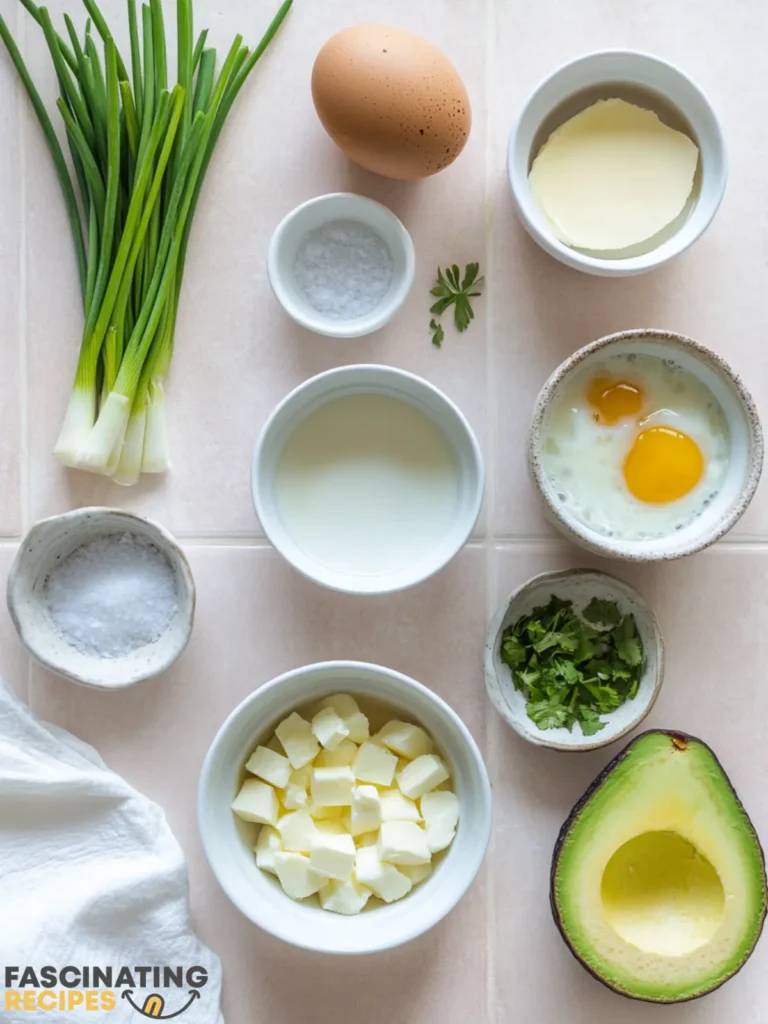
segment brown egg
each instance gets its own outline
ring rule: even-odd
[[[469,98],[459,75],[442,52],[418,36],[397,28],[380,25],[360,25],[338,32],[320,49],[312,73],[312,92],[316,110],[327,132],[351,160],[374,172],[396,179],[416,179],[432,175],[454,162],[468,139],[471,122]]]

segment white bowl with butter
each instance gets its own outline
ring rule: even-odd
[[[319,374],[299,386],[278,405],[264,427],[255,448],[252,470],[252,493],[256,511],[267,538],[291,565],[304,575],[329,588],[359,595],[390,593],[424,581],[448,563],[468,541],[478,517],[483,495],[483,464],[477,440],[462,413],[440,390],[415,375],[385,365],[351,365]]]
[[[205,852],[219,883],[237,908],[255,924],[282,940],[305,949],[337,954],[366,954],[402,945],[431,928],[452,910],[471,885],[481,866],[489,841],[492,817],[490,785],[482,757],[469,731],[453,710],[432,691],[406,676],[383,667],[359,662],[327,662],[300,668],[276,678],[247,697],[227,718],[214,740],[204,762],[198,792],[198,821]],[[352,694],[363,706],[366,699],[382,703],[426,731],[450,774],[450,784],[459,799],[459,821],[454,839],[435,859],[432,874],[401,898],[387,905],[372,898],[361,912],[350,916],[323,910],[316,898],[297,900],[286,895],[275,876],[257,866],[254,848],[259,827],[240,820],[230,808],[242,785],[243,767],[258,744],[266,742],[291,713],[338,692]]]
[[[558,69],[538,86],[526,102],[511,132],[508,154],[508,171],[513,199],[521,221],[533,238],[551,255],[572,268],[600,276],[627,276],[655,269],[686,250],[706,230],[720,205],[727,181],[727,158],[722,131],[716,114],[702,90],[679,69],[651,55],[632,51],[603,51],[583,56]],[[606,171],[607,164],[630,183],[637,170],[637,146],[643,146],[642,136],[655,126],[662,141],[657,179],[649,184],[648,175],[641,176],[648,222],[663,228],[614,251],[610,239],[632,237],[633,223],[643,211],[627,208],[626,232],[618,231],[620,217],[614,208],[608,221],[599,224],[605,210],[597,203],[591,232],[583,194],[574,185],[574,175],[589,175],[583,159],[575,167],[568,164],[568,146],[577,140],[579,121],[598,129],[597,120],[611,120],[610,108],[623,106],[617,100],[631,105],[635,116],[616,144],[595,168],[595,180]],[[557,135],[558,160],[549,159],[546,171],[531,178],[532,165]],[[558,227],[542,207],[541,196],[546,185],[552,209],[563,215]],[[566,226],[586,231],[589,241],[585,244],[567,240]],[[690,196],[679,201],[679,190],[686,177],[691,183]],[[579,210],[567,206],[579,194]],[[667,224],[663,211],[677,212]]]

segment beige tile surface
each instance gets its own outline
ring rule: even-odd
[[[569,809],[613,751],[573,757],[534,750],[513,736],[484,700],[481,657],[486,619],[502,595],[542,568],[598,563],[550,536],[525,473],[522,435],[536,391],[561,359],[591,339],[623,327],[664,326],[690,334],[724,353],[745,377],[761,408],[768,408],[764,331],[768,262],[764,161],[768,146],[764,49],[768,7],[755,0],[725,6],[684,0],[617,4],[612,0],[540,0],[535,4],[498,0],[296,0],[290,19],[239,99],[212,166],[193,233],[169,393],[173,472],[129,491],[60,468],[50,456],[70,386],[82,326],[69,228],[45,146],[4,54],[0,52],[0,354],[0,573],[7,574],[16,540],[33,520],[74,506],[104,502],[152,515],[186,539],[199,591],[199,612],[190,648],[167,676],[128,692],[103,695],[73,686],[29,668],[6,613],[0,612],[0,672],[40,713],[95,744],[110,765],[162,805],[189,859],[193,915],[200,934],[224,959],[226,1024],[332,1022],[354,1015],[373,1024],[582,1024],[607,1018],[620,1024],[651,1024],[659,1010],[622,1000],[593,982],[569,956],[548,916],[547,873],[554,838]],[[284,669],[328,658],[362,658],[399,668],[437,690],[460,712],[486,753],[496,801],[495,841],[484,874],[455,913],[432,933],[401,950],[351,963],[295,951],[258,932],[227,902],[206,865],[197,835],[194,804],[199,765],[220,722],[247,693]],[[475,544],[432,581],[406,594],[364,601],[323,591],[294,574],[262,542],[249,498],[249,463],[255,436],[274,405],[288,390],[316,372],[351,362],[384,362],[424,375],[457,401],[476,429],[489,461],[486,512]],[[730,189],[714,226],[692,251],[663,271],[640,279],[606,281],[575,274],[542,254],[513,218],[505,172],[506,142],[515,112],[537,81],[563,61],[590,50],[614,45],[650,50],[678,63],[706,88],[725,121],[732,163]],[[764,487],[728,543],[684,563],[649,569],[608,568],[638,585],[658,612],[668,643],[667,681],[650,723],[683,728],[712,743],[763,836],[768,836],[764,593],[768,569],[768,498]],[[309,72],[317,48],[337,29],[362,21],[387,21],[426,35],[454,61],[470,91],[474,120],[471,142],[453,168],[422,184],[391,183],[350,166],[321,130],[310,101]],[[264,271],[267,241],[283,214],[313,195],[348,188],[390,204],[412,232],[417,250],[417,279],[405,309],[393,324],[371,338],[347,342],[313,337],[292,324],[272,299]],[[491,284],[470,333],[448,335],[440,353],[428,343],[428,290],[437,262],[482,262]],[[763,947],[738,979],[704,1001],[667,1011],[674,1024],[766,1024]],[[278,0],[195,0],[199,26],[208,23],[215,45],[227,46],[236,29],[257,40]],[[40,35],[17,0],[0,0],[0,12],[16,30],[35,79],[50,102],[56,86]],[[101,0],[105,10],[124,35],[124,3]],[[50,0],[53,17],[77,7],[69,0]]]

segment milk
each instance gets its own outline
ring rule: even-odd
[[[311,413],[290,435],[278,459],[275,482],[278,512],[288,533],[305,554],[330,568],[359,576],[393,573],[424,559],[442,543],[453,525],[459,498],[459,471],[455,454],[442,432],[426,414],[405,401],[375,392],[332,399]]]

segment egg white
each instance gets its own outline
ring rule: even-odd
[[[598,533],[627,540],[660,538],[684,527],[702,512],[720,488],[727,472],[730,447],[729,431],[723,411],[712,392],[696,377],[672,361],[644,354],[622,354],[588,362],[552,396],[544,419],[541,444],[541,466],[556,496],[567,512]],[[623,463],[641,429],[664,424],[679,430],[697,442],[706,465],[698,485],[677,501],[654,505],[640,501],[628,490],[623,474]],[[643,389],[645,400],[641,413],[610,426],[598,425],[586,396],[590,381],[600,375],[632,381]]]

